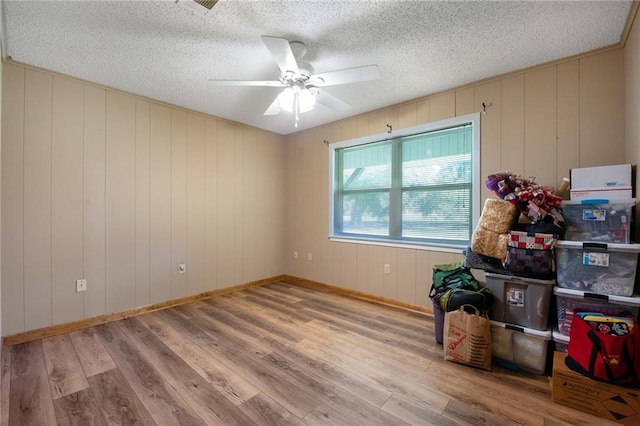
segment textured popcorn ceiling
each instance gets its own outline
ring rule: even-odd
[[[62,1],[4,0],[5,48],[3,54],[17,61],[279,133],[286,134],[449,89],[481,79],[619,43],[632,1],[457,1],[344,0],[338,1],[299,0],[264,0],[248,1],[220,0],[208,17],[199,16],[171,1]],[[207,78],[226,79],[269,80],[278,78],[279,70],[260,38],[261,34],[303,41],[309,49],[305,60],[312,63],[317,73],[377,63],[382,80],[330,87],[324,89],[354,107],[346,114],[340,115],[322,106],[302,115],[299,129],[294,129],[292,115],[266,116],[262,114],[281,89],[270,87],[219,87],[207,82]]]

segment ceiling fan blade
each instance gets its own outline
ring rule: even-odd
[[[340,112],[346,112],[351,109],[351,106],[334,96],[323,90],[318,89],[318,94],[316,98],[316,102],[321,104],[335,111]]]
[[[265,111],[262,115],[276,115],[280,113],[282,111],[278,103],[278,99],[276,98]]]
[[[292,51],[288,40],[282,38],[267,36],[261,36],[261,39],[268,49],[282,72],[286,73],[288,70],[297,74],[299,70],[297,63]]]
[[[275,80],[267,81],[235,80],[228,80],[208,79],[208,81],[214,85],[239,86],[255,86],[278,87],[286,87],[282,82]]]
[[[324,87],[328,86],[359,82],[375,80],[380,79],[380,74],[377,65],[370,65],[366,66],[363,66],[347,69],[332,71],[313,75],[313,84]],[[316,79],[321,79],[323,82],[316,82]]]

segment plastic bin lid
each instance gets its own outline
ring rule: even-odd
[[[546,280],[538,279],[518,276],[510,275],[499,274],[495,273],[486,272],[483,274],[487,277],[505,280],[506,281],[517,281],[525,283],[532,283],[552,285],[556,284],[556,279]]]
[[[554,329],[552,332],[552,336],[554,341],[562,343],[568,344],[570,340],[570,337],[559,332],[558,330]]]
[[[562,201],[561,205],[619,205],[623,205],[631,207],[636,204],[636,198],[622,199],[611,199],[613,200],[605,199],[599,199],[588,199],[566,200]],[[615,187],[611,189],[616,189]]]
[[[544,331],[528,328],[518,325],[511,324],[499,322],[500,321],[490,320],[490,324],[493,326],[524,333],[524,334],[539,338],[545,340],[551,340],[551,331],[549,330]]]
[[[598,242],[576,241],[561,240],[556,243],[556,248],[571,249],[600,250],[617,252],[640,253],[640,244],[634,243],[627,244],[621,243],[604,243]]]
[[[583,299],[624,305],[629,306],[640,306],[640,296],[636,295],[630,296],[623,296],[600,294],[592,293],[576,290],[558,287],[557,286],[553,288],[553,293],[558,296],[568,297],[574,299]]]

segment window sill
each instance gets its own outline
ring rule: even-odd
[[[396,241],[376,240],[372,239],[347,237],[329,236],[329,240],[333,242],[347,243],[367,245],[372,245],[397,248],[418,250],[449,253],[458,254],[462,254],[462,251],[466,249],[466,247],[457,245],[445,245],[413,243]]]

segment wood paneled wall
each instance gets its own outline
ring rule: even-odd
[[[635,195],[637,199],[640,195],[637,188],[640,188],[640,175],[637,171],[637,165],[640,165],[640,51],[640,16],[636,10],[635,21],[629,34],[625,48],[625,90],[626,96],[625,100],[626,134],[626,155],[629,163],[636,165],[636,179],[635,181],[636,191]],[[640,241],[640,208],[636,207],[636,214],[635,241]]]
[[[328,204],[329,198],[328,153],[324,141],[336,142],[387,131],[386,123],[396,129],[480,111],[484,102],[487,106],[487,114],[481,116],[481,177],[504,169],[525,176],[535,176],[540,184],[555,186],[573,168],[626,162],[624,115],[625,100],[623,48],[608,51],[499,78],[431,97],[420,99],[289,136],[286,140],[287,188],[287,274],[397,300],[414,305],[430,307],[427,294],[431,284],[432,265],[463,259],[459,251],[443,252],[328,241],[329,217]],[[492,196],[483,184],[482,200]],[[382,273],[385,262],[391,265],[391,274]],[[293,251],[298,251],[298,259],[293,258]],[[307,253],[312,253],[312,261],[308,261]]]
[[[285,202],[284,137],[269,133],[12,63],[3,64],[2,127],[2,335],[7,335],[125,310],[280,275],[284,270]],[[86,277],[89,290],[76,294],[75,280]],[[179,275],[177,265],[184,262],[188,272]]]

